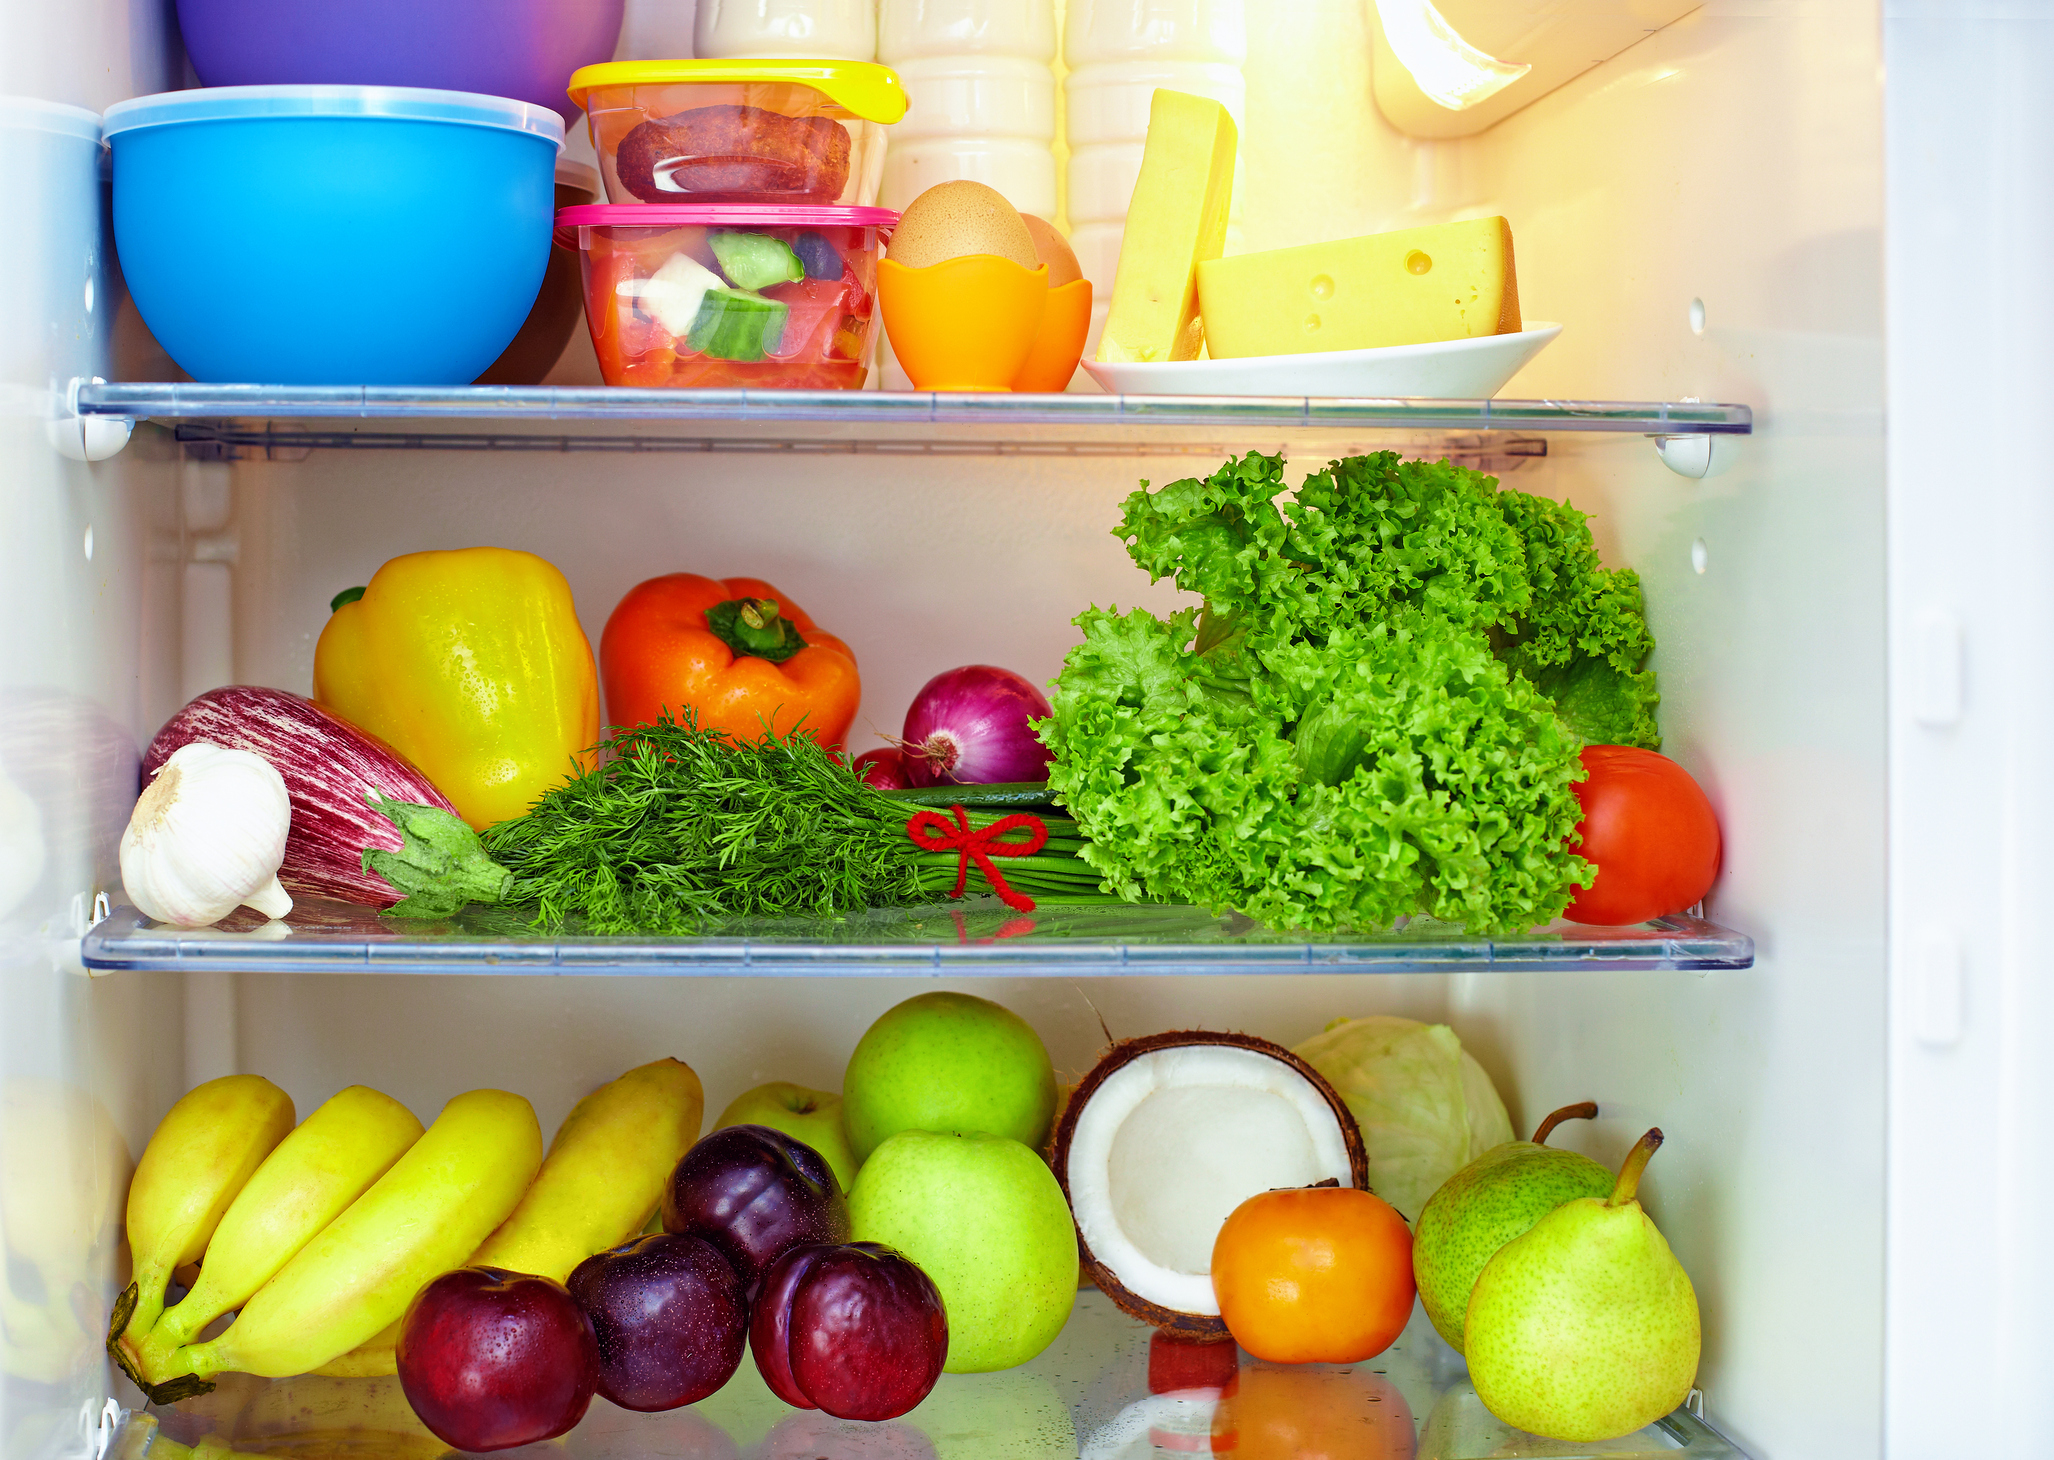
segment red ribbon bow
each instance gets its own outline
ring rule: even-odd
[[[993,857],[1034,855],[1045,846],[1049,834],[1045,823],[1033,814],[1015,812],[980,830],[972,828],[961,804],[950,808],[956,820],[954,825],[934,810],[922,810],[906,822],[907,835],[918,846],[927,851],[956,851],[960,854],[958,876],[951,897],[964,896],[969,866],[974,861],[1002,902],[1020,913],[1032,912],[1037,906],[1032,899],[1014,891],[1005,881],[992,861]],[[1025,841],[1002,841],[1007,833],[1026,828],[1030,833]]]

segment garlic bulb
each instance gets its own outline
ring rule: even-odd
[[[141,793],[120,846],[123,886],[138,909],[154,920],[184,928],[212,924],[245,903],[274,920],[290,912],[293,902],[278,881],[290,819],[289,797],[279,772],[257,754],[196,741],[175,751]]]

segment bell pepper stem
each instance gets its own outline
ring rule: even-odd
[[[773,663],[781,663],[808,647],[795,624],[782,614],[781,607],[775,599],[746,597],[723,602],[705,610],[707,628],[739,657],[758,657]]]
[[[438,808],[401,802],[372,793],[365,799],[398,828],[404,843],[397,852],[372,847],[362,852],[362,866],[387,880],[403,899],[385,913],[400,918],[435,919],[452,917],[470,903],[498,903],[506,897],[513,875],[487,855],[477,834],[461,819]]]

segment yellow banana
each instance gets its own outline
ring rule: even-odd
[[[312,1371],[315,1376],[348,1379],[355,1379],[396,1375],[396,1345],[401,1323],[396,1321],[364,1343]]]
[[[210,1342],[180,1347],[168,1367],[175,1376],[156,1388],[160,1400],[197,1392],[214,1373],[231,1370],[271,1377],[303,1374],[351,1350],[401,1317],[413,1297],[432,1278],[461,1264],[518,1203],[539,1167],[543,1153],[539,1128],[529,1103],[517,1095],[490,1089],[468,1092],[450,1101],[430,1128],[386,1173],[248,1300],[229,1329]]]
[[[214,1231],[198,1281],[183,1301],[165,1311],[155,1326],[144,1333],[132,1324],[120,1341],[137,1368],[154,1383],[168,1378],[171,1352],[194,1339],[211,1321],[243,1304],[374,1183],[421,1137],[424,1128],[415,1116],[396,1100],[366,1086],[352,1086],[333,1096],[276,1147],[242,1189]]]
[[[131,1326],[147,1333],[163,1312],[167,1281],[175,1269],[200,1257],[229,1206],[264,1159],[294,1127],[294,1107],[286,1093],[259,1075],[233,1075],[202,1083],[177,1101],[157,1127],[136,1169],[129,1191],[126,1221],[136,1280],[116,1304],[108,1340],[118,1359],[126,1359],[114,1342]]]
[[[470,1266],[489,1266],[565,1280],[579,1261],[648,1230],[671,1172],[700,1134],[704,1104],[702,1083],[687,1064],[668,1057],[636,1068],[588,1095],[573,1108],[557,1132],[539,1173],[518,1207],[469,1259]],[[319,1373],[337,1378],[395,1374],[396,1325],[322,1367]]]
[[[581,1099],[560,1126],[537,1178],[512,1214],[471,1257],[469,1265],[495,1267],[564,1281],[582,1260],[639,1235],[678,1162],[699,1136],[704,1106],[703,1086],[694,1071],[680,1060],[665,1058],[633,1069]]]

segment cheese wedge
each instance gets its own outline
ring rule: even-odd
[[[1238,135],[1232,117],[1214,100],[1160,88],[1153,93],[1143,160],[1129,206],[1107,321],[1096,356],[1101,362],[1134,362],[1196,359],[1205,340],[1196,291],[1196,270],[1203,261],[1219,259],[1225,241]]]
[[[1521,328],[1511,232],[1505,218],[1493,217],[1205,261],[1198,266],[1198,290],[1209,355],[1220,358],[1323,352],[1431,342],[1513,332]]]

